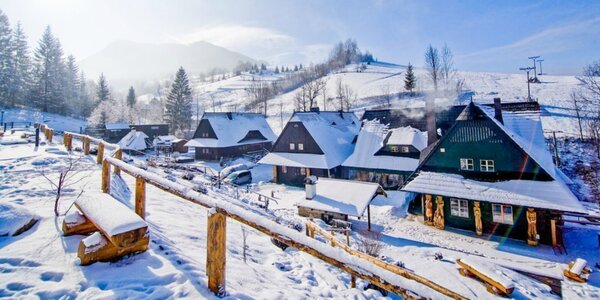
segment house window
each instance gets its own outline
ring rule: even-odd
[[[291,150],[295,150],[295,144],[294,143],[290,143],[289,145],[289,149]]]
[[[283,166],[281,167],[282,173],[287,173],[287,166]]]
[[[391,152],[395,153],[399,152],[399,147],[397,146],[391,146],[390,149]]]
[[[209,137],[209,133],[207,132],[202,132],[201,136],[204,137]]]
[[[409,147],[407,146],[402,146],[401,149],[403,153],[408,153],[409,151]]]
[[[494,160],[482,160],[484,159],[480,160],[480,170],[483,172],[494,172],[495,168],[494,167]]]
[[[303,144],[301,143],[298,144],[298,149],[299,151],[303,151],[304,149]]]
[[[469,218],[468,204],[467,200],[456,199],[452,198],[450,199],[451,203],[451,215],[454,216],[466,218]]]
[[[208,148],[202,148],[202,153],[205,154],[209,154],[210,152]]]
[[[513,225],[513,217],[512,206],[508,205],[494,204],[492,204],[493,220],[493,222],[511,225]]]
[[[462,170],[466,170],[470,171],[474,170],[473,159],[467,158],[461,158],[460,161],[460,169]]]
[[[304,168],[300,168],[300,174],[302,175],[306,175],[306,169]]]

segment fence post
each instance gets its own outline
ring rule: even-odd
[[[49,132],[49,142],[52,143],[53,137],[53,129],[50,129]]]
[[[97,155],[97,163],[100,164],[101,164],[103,159],[104,145],[101,141],[99,144],[98,142]]]
[[[67,143],[68,135],[69,134],[65,133],[63,135],[63,144],[66,148],[67,147]]]
[[[72,150],[72,144],[73,136],[69,134],[68,133],[67,140],[67,149],[70,153]]]
[[[119,160],[122,160],[122,150],[119,148],[115,153],[115,158]],[[120,170],[116,165],[114,168],[114,172],[115,174],[120,176]]]
[[[145,219],[145,193],[146,195],[145,180],[141,177],[136,177],[135,201],[135,212],[143,219]]]
[[[107,160],[103,160],[102,163],[102,192],[107,193],[109,193],[110,189],[110,165]]]
[[[88,137],[86,136],[84,136],[83,139],[83,147],[84,155],[89,155],[90,147],[90,141]]]
[[[206,270],[208,278],[208,287],[217,296],[225,296],[225,276],[226,254],[226,215],[218,211],[211,214],[209,211],[208,221],[207,240],[207,261]]]

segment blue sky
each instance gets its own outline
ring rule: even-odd
[[[518,72],[518,67],[530,65],[527,56],[540,55],[545,59],[543,71],[554,74],[577,74],[586,63],[600,59],[600,1],[385,1],[192,1],[90,0],[86,1],[64,0],[0,0],[0,7],[8,16],[11,22],[21,21],[32,43],[38,39],[46,24],[50,25],[61,40],[66,51],[82,59],[102,49],[115,40],[128,40],[159,43],[169,42],[186,43],[203,40],[276,64],[301,62],[305,63],[322,61],[336,41],[350,37],[357,40],[362,49],[368,49],[380,60],[403,64],[410,62],[418,66],[423,65],[423,51],[429,43],[441,48],[445,42],[453,50],[457,68],[464,70],[503,72]]]

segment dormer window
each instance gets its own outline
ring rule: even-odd
[[[495,171],[494,160],[487,160],[484,159],[480,160],[480,170],[483,172],[493,172]]]
[[[391,146],[390,148],[390,152],[397,153],[399,152],[399,147],[397,146]]]

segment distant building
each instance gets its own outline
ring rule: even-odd
[[[540,242],[554,245],[561,244],[562,237],[561,226],[563,213],[586,213],[567,185],[570,181],[554,164],[551,156],[546,147],[540,117],[539,106],[528,103],[511,103],[505,106],[497,99],[494,106],[471,103],[462,110],[455,123],[422,157],[422,161],[416,172],[401,190],[417,193],[418,197],[411,203],[410,210],[423,216],[426,224],[442,228],[449,226],[474,231],[479,235],[490,234],[525,240],[533,246]]]
[[[207,113],[203,115],[192,139],[185,146],[195,148],[195,158],[205,160],[217,160],[235,157],[255,151],[264,150],[270,150],[276,137],[266,120],[265,116],[261,114],[228,112],[218,113]]]
[[[296,185],[302,185],[304,180],[307,176],[314,175],[318,177],[341,177],[341,165],[352,152],[354,146],[353,141],[357,137],[360,127],[360,123],[354,114],[350,112],[343,112],[321,111],[316,110],[308,112],[295,112],[287,123],[274,145],[272,152],[259,161],[260,164],[273,165],[274,182]]]
[[[188,140],[178,138],[173,135],[168,135],[164,136],[158,136],[154,138],[153,143],[154,148],[158,151],[170,153],[173,152],[184,153],[188,153],[188,147],[184,145],[187,145]]]
[[[143,125],[130,125],[130,128],[139,131],[143,132],[147,135],[150,140],[152,140],[158,136],[164,136],[169,135],[169,128],[168,124],[145,124]]]
[[[129,154],[137,155],[138,154],[143,154],[144,150],[151,149],[152,145],[151,141],[147,135],[143,132],[134,130],[131,130],[128,134],[119,141],[118,144],[123,151]]]

